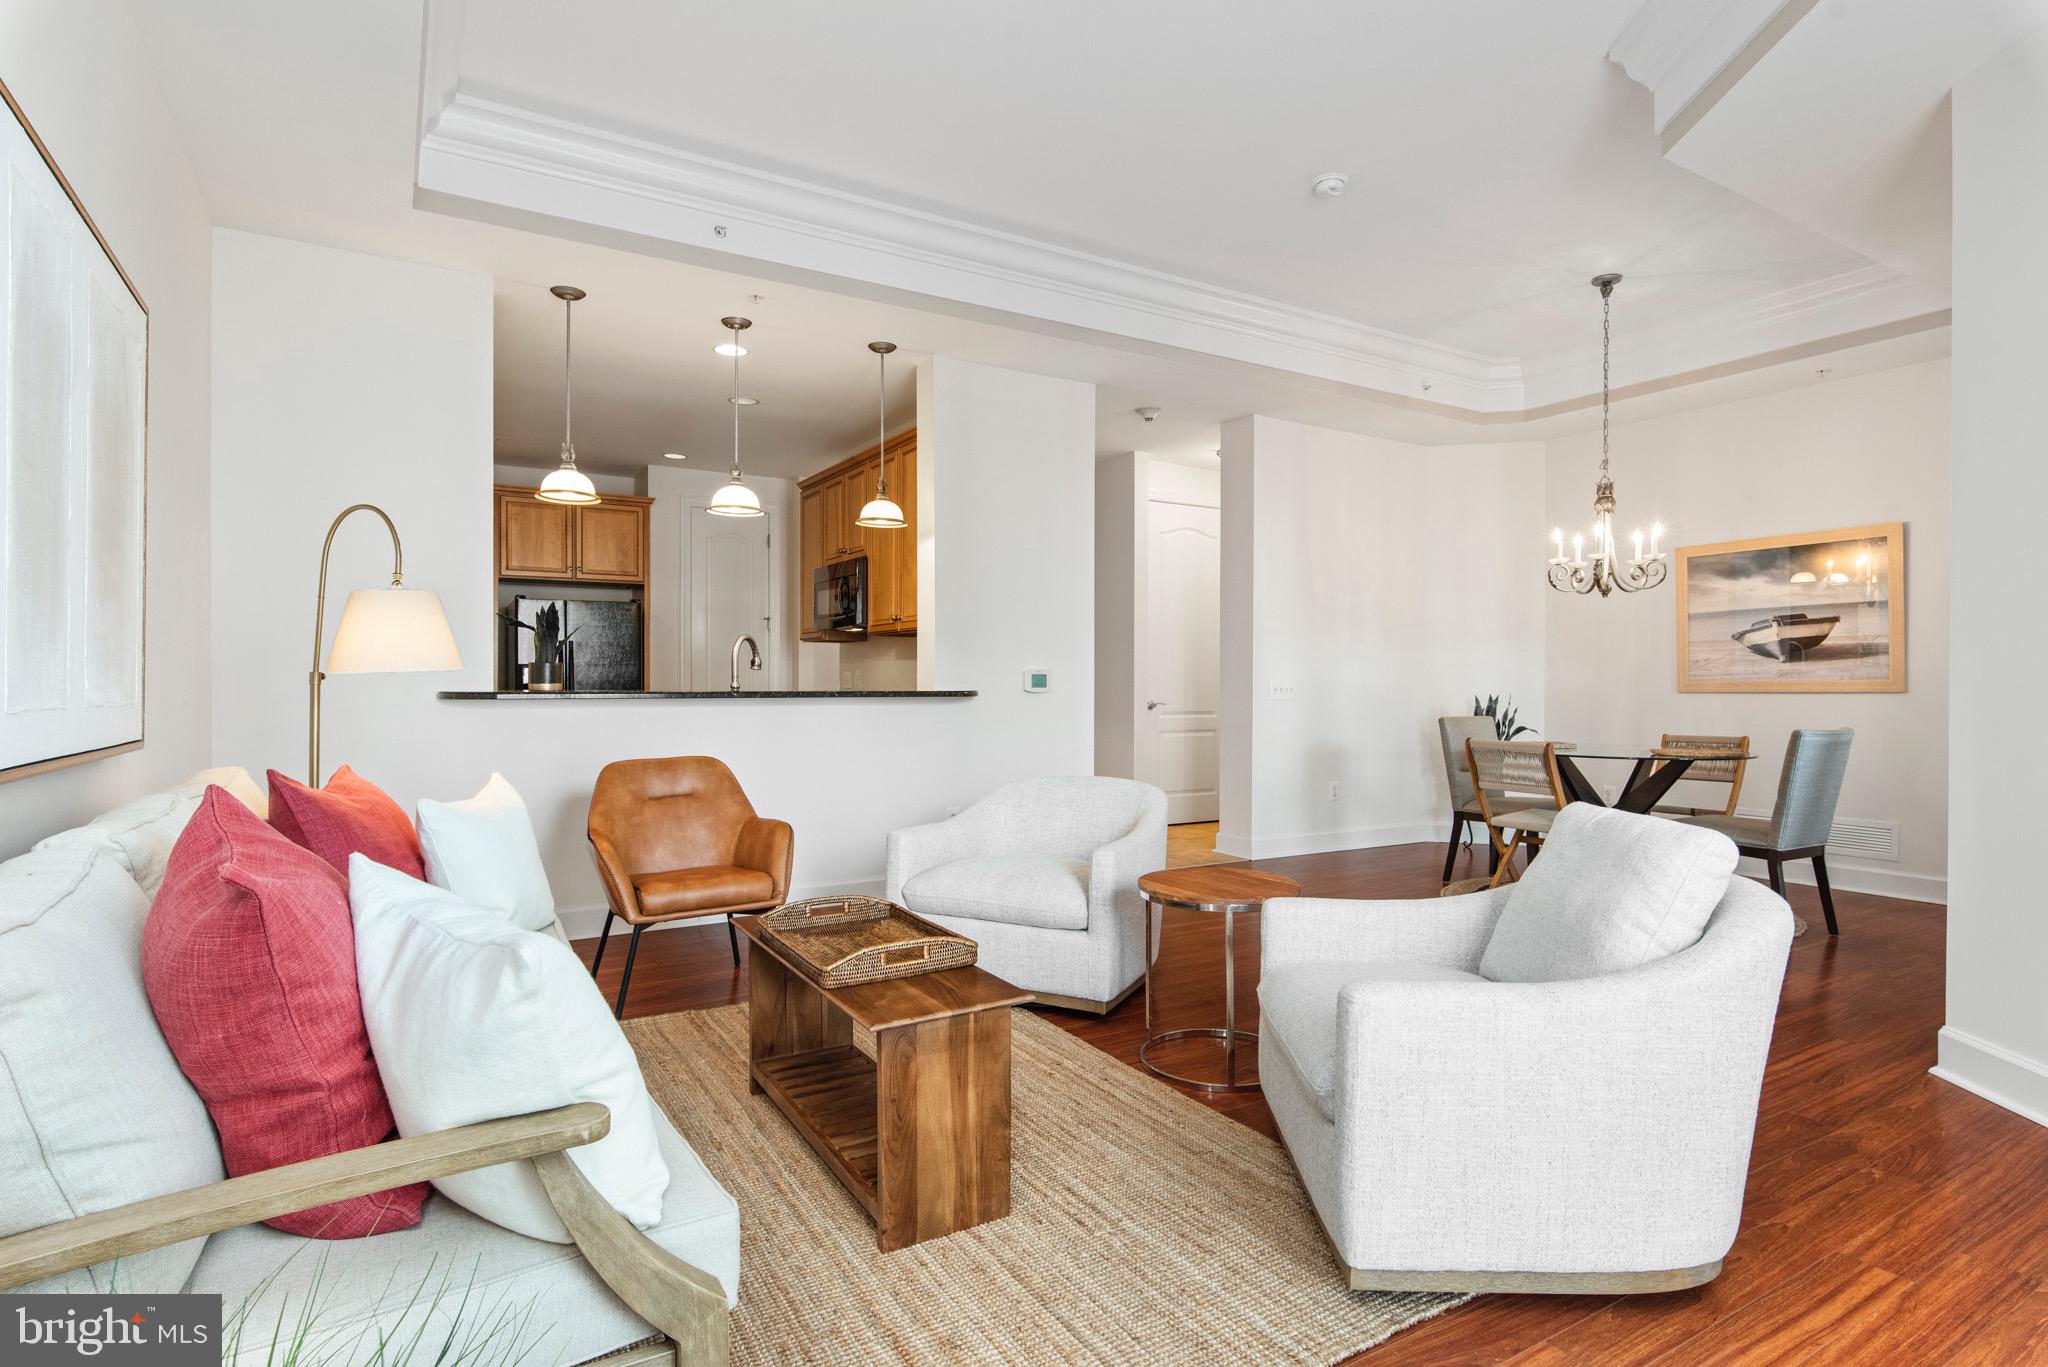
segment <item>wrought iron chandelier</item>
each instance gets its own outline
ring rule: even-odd
[[[1610,273],[1594,277],[1591,283],[1600,290],[1603,314],[1602,355],[1602,454],[1596,486],[1590,548],[1584,535],[1573,533],[1569,558],[1565,553],[1565,533],[1554,527],[1552,534],[1554,553],[1548,563],[1548,582],[1557,591],[1582,594],[1597,590],[1604,598],[1617,588],[1628,593],[1661,585],[1667,577],[1666,554],[1659,548],[1664,529],[1660,523],[1652,526],[1646,555],[1642,530],[1632,532],[1633,556],[1625,561],[1619,559],[1612,526],[1616,500],[1610,470],[1610,399],[1611,295],[1622,276]]]

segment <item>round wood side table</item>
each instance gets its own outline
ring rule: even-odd
[[[1258,1089],[1256,1056],[1250,1060],[1247,1078],[1237,1056],[1239,1043],[1256,1044],[1258,1033],[1237,1030],[1235,1004],[1235,914],[1258,910],[1268,898],[1295,896],[1301,891],[1297,882],[1284,876],[1225,865],[1212,865],[1154,872],[1141,877],[1138,884],[1146,903],[1145,990],[1145,1040],[1139,1051],[1140,1062],[1155,1075],[1206,1091],[1232,1092]],[[1155,916],[1163,935],[1164,920],[1159,911],[1166,907],[1220,914],[1224,917],[1224,1020],[1221,1028],[1192,1028],[1153,1033],[1152,969],[1155,955]],[[1218,1040],[1221,1044],[1223,1080],[1219,1082],[1171,1071],[1157,1065],[1147,1056],[1154,1045],[1189,1038]]]

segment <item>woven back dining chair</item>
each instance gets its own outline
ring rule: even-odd
[[[1682,779],[1681,784],[1701,783],[1724,784],[1728,790],[1725,803],[1718,807],[1678,802],[1658,804],[1653,811],[1663,815],[1736,815],[1749,749],[1749,737],[1664,733],[1658,750],[1693,758]]]
[[[1553,743],[1467,739],[1468,764],[1490,840],[1499,860],[1489,885],[1513,880],[1515,852],[1525,848],[1533,860],[1559,811],[1567,804]]]
[[[1448,883],[1454,870],[1456,855],[1469,823],[1483,829],[1486,823],[1471,776],[1465,742],[1472,739],[1492,740],[1495,732],[1493,719],[1482,715],[1453,715],[1438,718],[1439,735],[1446,771],[1452,818],[1442,880]],[[1497,855],[1495,851],[1495,862],[1488,871],[1497,868]]]

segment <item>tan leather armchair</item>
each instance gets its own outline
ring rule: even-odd
[[[693,756],[613,762],[600,771],[591,801],[586,829],[610,905],[592,972],[600,966],[614,917],[633,929],[614,1014],[622,1015],[641,932],[650,924],[774,908],[787,898],[793,854],[793,831],[788,823],[759,817],[728,767],[713,757]],[[738,963],[737,936],[728,920],[734,963]]]

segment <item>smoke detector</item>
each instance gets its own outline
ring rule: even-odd
[[[1162,411],[1158,406],[1140,406],[1133,411],[1145,422],[1149,424],[1155,421]]]
[[[1311,191],[1315,196],[1323,198],[1336,198],[1342,196],[1348,183],[1348,176],[1344,173],[1332,171],[1316,176],[1311,183]]]

